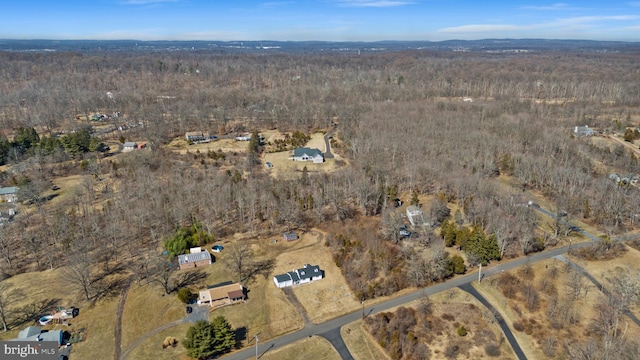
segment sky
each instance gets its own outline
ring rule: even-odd
[[[458,39],[515,38],[574,39],[640,41],[640,0],[628,1],[585,0],[577,2],[548,2],[511,0],[302,0],[280,1],[228,0],[3,0],[0,9],[0,39],[84,39],[107,40],[127,39],[144,40],[209,40],[230,41],[241,40],[320,41],[443,40]]]

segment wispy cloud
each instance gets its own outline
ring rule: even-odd
[[[415,1],[391,0],[337,0],[337,5],[344,7],[395,7],[415,4]]]
[[[518,30],[522,27],[515,25],[502,25],[480,24],[469,24],[471,25],[466,25],[454,27],[450,27],[438,29],[437,32],[448,33],[481,33],[486,32],[505,31],[509,31]]]
[[[535,23],[523,25],[505,24],[470,24],[453,27],[449,27],[438,29],[437,32],[442,33],[486,33],[522,31],[559,29],[580,26],[587,27],[596,23],[616,21],[630,21],[640,19],[640,15],[615,15],[611,16],[586,16],[580,17],[562,18],[547,22]]]
[[[272,8],[285,6],[289,5],[294,4],[294,1],[276,1],[272,2],[265,2],[260,4],[260,7],[263,8]]]
[[[627,3],[629,4],[627,5],[634,7],[640,7],[640,1],[632,1]]]
[[[537,6],[539,5],[531,6],[526,6],[522,7],[523,9],[534,10],[539,10],[543,11],[552,10],[566,10],[570,9],[569,5],[565,3],[555,3],[555,4],[543,6]]]
[[[172,3],[181,1],[179,0],[124,0],[119,2],[121,3],[119,4],[128,5],[156,5],[164,3]]]

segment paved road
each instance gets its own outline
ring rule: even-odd
[[[311,324],[298,331],[267,341],[263,344],[259,344],[259,354],[284,346],[308,337],[316,335],[321,336],[335,329],[339,329],[343,326],[362,318],[362,310],[358,310],[320,324]],[[378,313],[410,302],[415,300],[457,287],[475,281],[478,277],[478,273],[474,272],[454,279],[425,288],[417,290],[411,293],[371,306],[366,306],[364,310],[367,315]],[[550,258],[565,253],[569,250],[569,245],[528,256],[516,259],[506,263],[488,267],[482,269],[486,277],[502,271],[514,269],[524,265]],[[249,348],[228,355],[223,358],[230,360],[242,360],[255,357],[255,349]],[[573,245],[572,248],[578,248],[590,246],[590,243],[586,242]]]
[[[335,328],[325,333],[320,334],[318,335],[328,340],[337,351],[343,360],[354,360],[344,341],[342,337],[340,332],[340,328]]]
[[[470,283],[466,283],[458,287],[475,297],[479,301],[493,314],[495,314],[496,319],[511,347],[519,360],[527,360],[525,355],[507,324],[505,322],[503,317]]]
[[[330,130],[330,131],[326,133],[324,137],[325,145],[325,151],[324,155],[325,159],[328,158],[334,158],[334,156],[331,152],[330,141],[329,137],[332,137],[334,132],[334,130]]]

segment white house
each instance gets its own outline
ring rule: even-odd
[[[321,280],[323,277],[323,271],[316,265],[305,264],[302,268],[291,271],[284,274],[277,275],[273,277],[274,282],[278,288],[282,288],[290,286],[313,282],[314,281]]]
[[[296,148],[294,151],[293,161],[311,161],[314,163],[324,163],[324,156],[322,152],[318,149],[313,148],[306,148]]]
[[[135,142],[125,142],[123,146],[124,146],[123,150],[121,151],[126,152],[132,151],[138,148],[138,144]]]

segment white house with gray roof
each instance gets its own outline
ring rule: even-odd
[[[289,272],[282,274],[277,275],[273,277],[274,282],[278,288],[282,288],[301,284],[308,283],[322,279],[325,273],[320,269],[318,265],[305,264],[302,268],[293,270]]]
[[[322,152],[318,149],[314,148],[308,148],[305,147],[301,148],[296,148],[294,151],[293,161],[311,161],[314,163],[324,163],[324,156]]]

